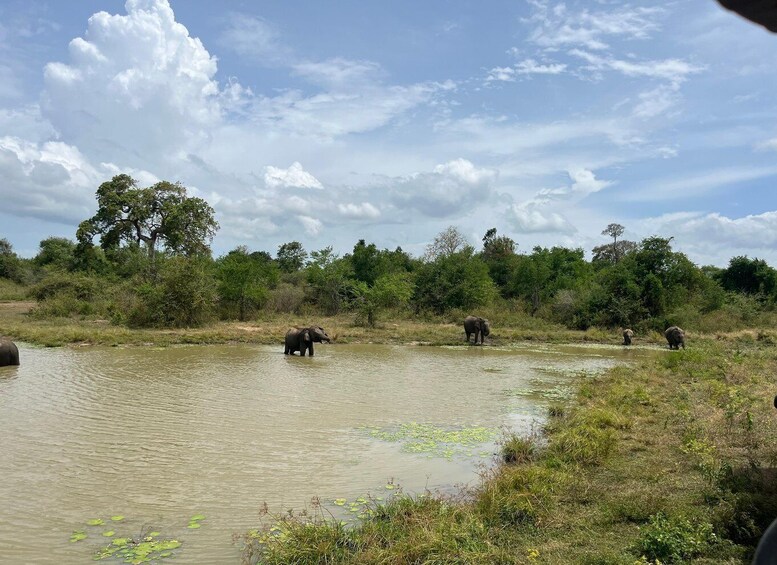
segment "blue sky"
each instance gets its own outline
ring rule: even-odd
[[[72,236],[79,221],[93,215],[96,186],[123,171],[147,185],[162,179],[181,182],[213,205],[222,228],[212,244],[217,255],[240,244],[274,252],[283,241],[300,240],[309,251],[332,244],[338,253],[348,252],[359,238],[419,254],[438,232],[455,224],[476,244],[491,226],[516,240],[521,252],[540,244],[591,248],[608,240],[599,233],[610,222],[622,223],[630,240],[661,234],[698,263],[724,265],[733,255],[757,256],[777,265],[777,99],[777,38],[706,0],[661,3],[585,2],[492,2],[476,7],[471,2],[219,2],[161,0],[30,2],[0,1],[0,231],[23,256],[35,254],[38,242],[49,235]]]

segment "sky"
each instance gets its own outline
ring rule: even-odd
[[[21,256],[34,256],[41,240],[52,235],[73,238],[78,223],[96,213],[96,187],[116,174],[128,173],[144,187],[161,180],[179,182],[214,206],[221,228],[212,243],[216,256],[241,245],[274,253],[281,243],[297,240],[309,251],[332,245],[337,253],[348,253],[358,239],[420,255],[435,235],[453,224],[477,247],[489,227],[516,240],[518,252],[530,252],[535,245],[592,248],[610,240],[600,232],[611,222],[625,225],[625,238],[672,237],[672,245],[698,263],[725,266],[734,255],[777,261],[777,37],[706,0],[651,2],[496,0],[479,4],[454,0],[373,2],[148,0],[0,1],[0,232]]]

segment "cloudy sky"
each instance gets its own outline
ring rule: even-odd
[[[123,171],[145,186],[161,179],[180,182],[213,205],[222,228],[213,243],[217,254],[241,244],[274,252],[280,243],[298,239],[309,250],[332,244],[339,253],[348,252],[359,238],[417,254],[443,228],[455,224],[477,244],[489,227],[514,238],[523,252],[538,244],[591,248],[608,240],[599,233],[611,221],[624,224],[629,240],[662,234],[698,263],[724,265],[733,254],[777,260],[777,37],[719,8],[713,0],[679,0],[663,3],[521,1],[492,1],[477,7],[466,1],[327,2],[286,0],[282,2],[179,0],[81,0],[77,2],[4,0],[0,2],[0,231],[22,255],[33,255],[41,238],[53,235],[73,237],[78,222],[94,214],[96,186]]]

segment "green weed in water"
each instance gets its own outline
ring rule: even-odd
[[[156,539],[150,535],[141,539],[125,538],[116,538],[107,546],[95,554],[94,560],[102,560],[116,557],[122,559],[123,563],[139,564],[148,563],[152,561],[173,556],[172,550],[178,549],[182,545],[180,541],[173,539]]]
[[[463,427],[456,429],[446,429],[428,424],[411,423],[401,425],[393,431],[381,428],[369,428],[371,437],[385,441],[402,443],[405,451],[413,453],[424,453],[434,456],[444,457],[449,459],[456,455],[466,455],[470,450],[471,446],[482,444],[494,440],[497,433],[496,429],[479,426]]]

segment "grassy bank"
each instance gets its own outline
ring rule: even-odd
[[[274,314],[267,314],[246,322],[216,322],[197,328],[158,329],[152,328],[129,328],[103,319],[87,318],[46,318],[33,315],[36,303],[21,301],[0,301],[0,334],[21,341],[42,346],[83,345],[150,345],[247,343],[262,344],[282,344],[285,333],[290,326],[316,324],[324,327],[337,343],[358,343],[456,345],[463,343],[464,335],[462,323],[465,313],[453,312],[445,316],[412,317],[407,312],[385,313],[373,328],[357,324],[357,316],[351,313],[337,316]],[[557,343],[597,343],[615,345],[622,343],[622,338],[618,331],[593,328],[586,331],[571,330],[519,311],[494,310],[480,313],[492,321],[492,334],[486,342],[497,346],[526,341]],[[687,339],[692,342],[696,338],[715,337],[751,343],[766,340],[777,341],[777,331],[749,329],[730,333],[702,334],[687,332]],[[635,345],[667,345],[664,338],[658,331],[635,335]]]
[[[271,532],[264,529],[249,535],[244,561],[273,564],[354,563],[364,564],[449,563],[575,563],[591,565],[632,565],[636,563],[746,563],[764,527],[777,515],[777,415],[771,403],[777,388],[777,351],[767,338],[750,343],[708,340],[694,343],[693,349],[665,354],[635,367],[619,368],[583,383],[573,405],[553,407],[543,442],[513,437],[505,446],[513,463],[501,464],[487,474],[478,488],[459,497],[399,497],[389,504],[372,506],[372,515],[356,528],[345,528],[335,520],[285,519]]]
[[[464,337],[462,322],[464,314],[456,313],[443,317],[413,318],[404,313],[385,317],[373,327],[357,326],[355,314],[345,314],[337,316],[274,314],[243,322],[217,322],[198,328],[178,328],[174,329],[134,328],[111,324],[109,320],[68,318],[40,318],[30,314],[35,308],[34,302],[0,302],[0,333],[21,341],[46,346],[59,346],[68,344],[129,345],[213,344],[232,343],[282,344],[284,336],[290,326],[315,323],[324,327],[337,343],[376,343],[399,344],[452,345],[463,343]],[[503,345],[520,341],[620,343],[622,339],[618,332],[593,329],[584,332],[571,330],[521,313],[492,312],[491,320],[495,328],[487,341],[494,345]],[[641,343],[660,343],[664,338],[655,332],[647,336],[639,336]]]

